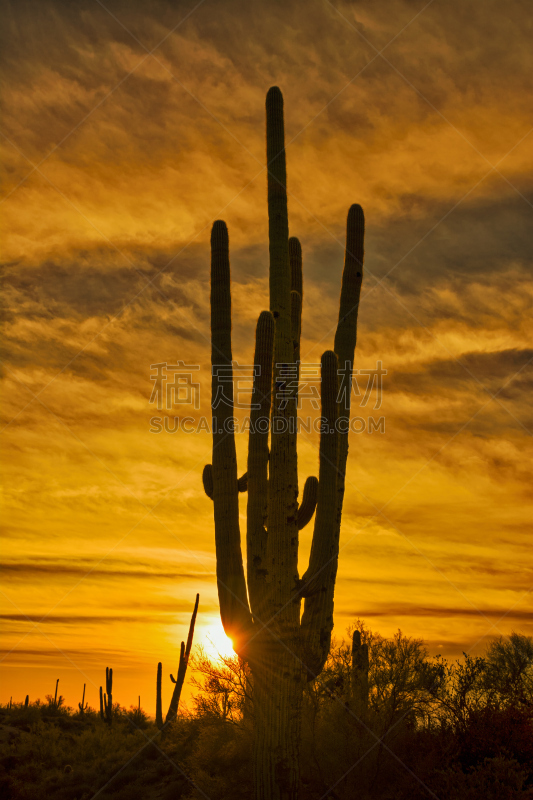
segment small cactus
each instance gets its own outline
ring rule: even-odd
[[[369,687],[369,653],[368,644],[361,642],[361,631],[355,630],[353,634],[352,647],[351,692],[351,699],[354,712],[363,718],[368,710]]]
[[[162,706],[162,662],[159,661],[157,671],[156,701],[156,725],[160,731],[163,727]]]
[[[86,688],[86,684],[84,684],[83,691],[82,699],[81,703],[78,703],[78,706],[80,715],[83,715],[88,706],[84,701]]]
[[[29,695],[26,695],[24,706],[26,708],[28,708],[29,704]]]
[[[105,694],[100,686],[100,715],[102,719],[109,724],[111,724],[113,715],[112,694],[113,670],[110,668],[106,667],[106,690]]]

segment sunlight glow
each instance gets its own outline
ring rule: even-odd
[[[233,644],[231,639],[225,633],[220,619],[215,619],[208,627],[204,629],[201,643],[203,644],[208,655],[212,657],[225,656],[234,656]]]

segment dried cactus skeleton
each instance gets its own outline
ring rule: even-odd
[[[297,442],[297,392],[289,388],[299,373],[301,320],[303,288],[301,243],[295,238],[289,238],[282,93],[276,86],[270,89],[266,99],[270,273],[270,310],[261,312],[256,329],[254,382],[252,396],[247,472],[238,480],[233,414],[231,316],[229,241],[225,222],[214,222],[211,237],[211,295],[213,462],[203,470],[205,493],[213,500],[219,601],[223,626],[239,655],[250,662],[254,682],[256,799],[293,798],[297,796],[300,713],[304,683],[320,674],[328,655],[333,625],[333,605],[348,447],[351,384],[363,261],[364,216],[361,207],[353,204],[348,213],[346,249],[339,316],[333,351],[324,352],[321,363],[322,426],[319,453],[319,476],[306,479],[302,500],[298,505]],[[301,579],[298,573],[298,533],[311,519],[316,512],[309,565]],[[239,523],[239,495],[247,490],[247,574],[245,580]]]
[[[180,658],[176,679],[171,673],[170,678],[174,685],[174,689],[169,707],[164,723],[163,724],[162,705],[162,663],[158,662],[156,690],[156,725],[161,730],[165,729],[168,725],[176,720],[177,716],[181,693],[184,683],[192,647],[195,624],[199,603],[199,594],[197,594],[189,628],[187,643],[181,641]]]

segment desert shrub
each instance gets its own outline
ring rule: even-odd
[[[525,787],[526,779],[526,771],[521,769],[517,761],[500,756],[493,758],[486,758],[480,763],[465,772],[456,766],[440,773],[436,782],[435,787],[441,800],[531,800],[533,796],[533,789]]]
[[[211,800],[224,800],[229,797],[246,800],[253,795],[251,764],[251,736],[249,731],[223,721],[209,719],[199,730],[194,750],[184,766],[193,785],[187,797],[194,798],[203,798],[207,795]]]
[[[150,720],[148,715],[143,709],[138,706],[132,706],[123,716],[131,725],[134,729],[138,729],[142,730],[148,728],[150,725]]]

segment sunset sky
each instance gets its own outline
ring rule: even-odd
[[[516,630],[532,635],[531,462],[533,356],[531,242],[533,207],[531,15],[526,2],[318,0],[88,1],[4,2],[1,224],[4,320],[2,409],[3,537],[0,604],[2,623],[0,702],[42,698],[56,686],[74,706],[87,682],[87,698],[94,707],[107,665],[115,668],[114,700],[154,712],[156,663],[174,674],[197,590],[200,596],[196,643],[223,645],[216,589],[212,505],[202,488],[202,467],[212,459],[209,433],[150,433],[153,415],[210,417],[209,238],[212,221],[224,218],[229,228],[232,267],[234,359],[250,365],[256,316],[269,305],[264,100],[271,84],[284,93],[290,232],[302,242],[304,265],[302,361],[312,366],[332,344],[337,319],[347,208],[356,201],[364,207],[367,223],[365,271],[355,368],[385,370],[381,407],[375,411],[376,391],[361,408],[366,383],[359,380],[354,415],[385,419],[385,430],[351,434],[335,608],[335,632],[339,637],[358,616],[384,636],[401,630],[426,641],[430,654],[480,653],[491,638]],[[180,404],[160,413],[151,402],[151,364],[179,361],[199,365],[200,408]],[[299,445],[300,483],[318,470],[317,434],[302,434]],[[306,568],[312,525],[301,534],[301,574]],[[240,473],[246,470],[247,434],[237,435]],[[163,701],[167,705],[173,685],[165,678]],[[308,400],[301,414],[318,416]]]

